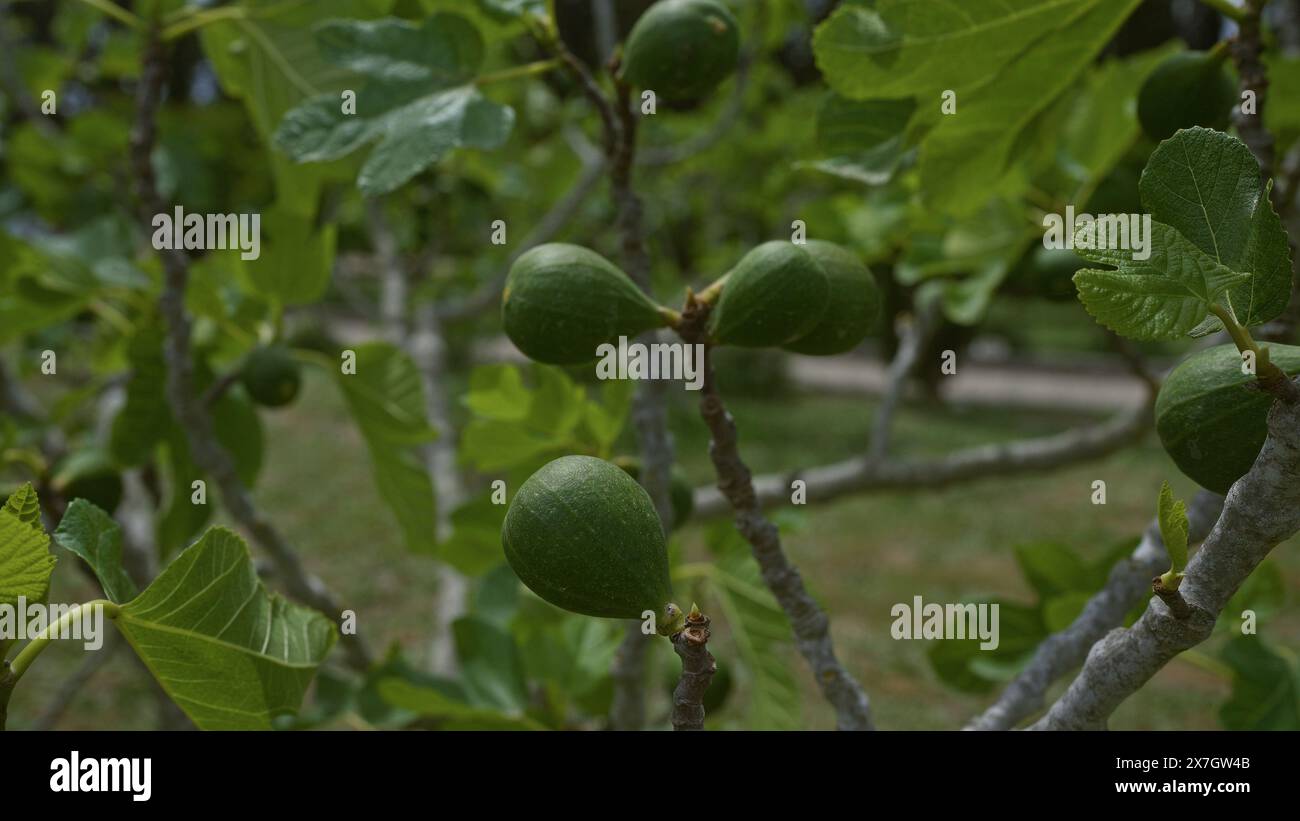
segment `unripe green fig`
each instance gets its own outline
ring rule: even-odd
[[[1242,356],[1234,345],[1227,344],[1200,351],[1181,363],[1163,383],[1155,407],[1156,430],[1164,448],[1183,473],[1206,489],[1223,494],[1252,466],[1267,436],[1267,414],[1273,402],[1272,395],[1249,387],[1257,379],[1251,374],[1242,374]],[[1292,377],[1300,372],[1300,347],[1269,343],[1266,347],[1270,361]]]
[[[638,19],[627,39],[622,59],[621,77],[627,82],[637,87],[650,90],[667,101],[692,101],[705,96],[735,70],[738,60],[740,39],[737,21],[726,6],[715,0],[660,0]]]
[[[708,330],[715,343],[745,347],[777,347],[791,343],[809,333],[819,324],[828,305],[830,289],[827,275],[813,257],[799,246],[787,241],[771,241],[753,248],[727,275],[720,297],[709,318]]]
[[[670,529],[676,530],[685,524],[693,512],[694,498],[694,490],[693,486],[679,467],[675,465],[671,469],[669,493],[673,512],[673,521]],[[615,459],[613,463],[639,483],[641,462],[633,457],[623,456]]]
[[[646,610],[658,615],[660,631],[665,629],[665,609],[672,597],[665,537],[651,499],[632,477],[611,463],[591,456],[563,456],[543,466],[522,484],[511,500],[502,525],[502,543],[507,561],[521,581],[538,596],[556,606],[575,613],[606,618],[640,619]]]
[[[577,364],[594,361],[600,344],[617,342],[619,336],[633,337],[643,332],[667,324],[667,312],[647,297],[622,271],[596,252],[573,244],[549,243],[530,249],[512,264],[503,295],[502,315],[505,332],[520,351],[536,362],[559,365]]]
[[[301,376],[300,367],[286,349],[280,346],[264,346],[255,349],[248,355],[240,372],[240,380],[248,394],[257,404],[267,407],[280,407],[291,403],[297,396],[301,387]]]
[[[106,452],[97,448],[88,448],[71,453],[60,462],[53,472],[51,485],[69,502],[78,498],[85,499],[111,515],[123,499],[123,482],[117,465]]]
[[[847,352],[859,344],[875,326],[881,314],[882,301],[880,291],[870,271],[855,254],[843,247],[826,241],[809,240],[802,248],[819,264],[827,279],[829,287],[828,303],[819,323],[807,333],[783,347],[787,350],[806,355],[826,356]]]
[[[1228,126],[1232,109],[1238,100],[1236,83],[1225,67],[1223,58],[1206,52],[1180,52],[1169,57],[1154,69],[1141,86],[1138,97],[1138,117],[1144,131],[1152,140],[1163,141],[1181,129],[1200,126],[1222,130]]]

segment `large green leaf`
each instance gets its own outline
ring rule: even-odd
[[[68,507],[53,536],[59,545],[82,558],[96,575],[108,599],[116,603],[124,603],[137,595],[137,588],[126,572],[122,562],[122,534],[120,526],[105,512],[85,499],[76,499]]]
[[[860,99],[935,95],[942,89],[964,90],[981,84],[1021,53],[1030,43],[1097,1],[1093,0],[963,0],[959,4],[948,0],[879,0],[874,9],[855,4],[845,4],[818,29],[814,41],[816,60],[828,83],[843,96]]]
[[[43,602],[48,594],[50,578],[57,559],[49,552],[49,538],[41,524],[39,502],[34,488],[28,483],[16,490],[0,510],[0,604],[16,606],[18,598],[22,597],[31,602]]]
[[[1286,233],[1269,200],[1270,185],[1260,181],[1260,166],[1244,142],[1221,132],[1198,127],[1180,131],[1164,142],[1152,153],[1139,184],[1143,202],[1155,220],[1168,224],[1214,260],[1232,270],[1251,276],[1228,293],[1235,317],[1244,325],[1256,325],[1273,319],[1285,309],[1291,294],[1292,267]]]
[[[365,21],[333,21],[318,27],[316,33],[322,53],[337,65],[369,77],[369,84],[357,93],[355,112],[346,112],[338,94],[314,96],[286,114],[276,132],[275,143],[298,163],[336,160],[377,140],[356,181],[363,193],[377,195],[392,191],[458,147],[493,149],[505,143],[513,124],[513,110],[485,98],[471,82],[483,59],[483,42],[477,30],[466,18],[450,13],[435,13],[419,25],[399,20]]]
[[[255,13],[229,21],[217,21],[199,30],[199,39],[225,93],[242,100],[262,141],[269,146],[272,134],[285,113],[306,99],[333,90],[356,87],[356,75],[322,59],[311,32],[312,22],[329,17],[364,17],[382,13],[392,4],[386,0],[315,0],[309,4],[285,3],[280,0],[245,0],[241,4]],[[308,216],[314,215],[319,191],[325,180],[349,180],[355,172],[342,163],[325,166],[297,166],[273,154],[272,167],[280,206]]]
[[[1277,649],[1270,647],[1258,636],[1238,636],[1230,641],[1222,650],[1222,660],[1233,670],[1232,693],[1229,699],[1220,709],[1220,718],[1225,728],[1232,730],[1300,730],[1300,672],[1293,658],[1284,658]]]
[[[812,168],[844,178],[870,185],[881,185],[887,182],[910,155],[905,142],[905,132],[916,106],[913,100],[882,100],[854,101],[833,94],[828,96],[818,112],[816,134],[819,149],[828,158],[809,164]]]
[[[438,434],[427,425],[423,387],[417,368],[404,352],[387,343],[372,343],[356,347],[356,373],[336,372],[335,378],[369,450],[374,477],[380,496],[396,516],[409,550],[432,552],[436,537],[436,509],[434,492],[425,460],[424,446]]]
[[[1076,252],[1085,259],[1114,266],[1116,270],[1082,269],[1073,276],[1080,298],[1089,312],[1101,324],[1122,335],[1141,340],[1181,338],[1192,332],[1206,319],[1210,308],[1228,289],[1245,281],[1248,277],[1230,270],[1207,256],[1170,226],[1152,221],[1150,236],[1150,257],[1146,260],[1134,260],[1132,251],[1121,249],[1089,249],[1076,247]]]
[[[316,670],[338,638],[334,625],[322,615],[269,593],[260,582],[246,545],[238,535],[222,528],[213,528],[197,543],[183,552],[136,598],[121,607],[115,623],[165,691],[201,729],[271,729],[273,717],[296,712]]]
[[[1137,4],[1138,0],[1094,0],[1072,5],[1078,10],[1074,16],[1059,18],[1059,28],[1040,39],[987,83],[957,96],[957,114],[946,116],[938,113],[938,96],[929,110],[936,123],[921,145],[920,164],[923,196],[929,204],[957,212],[969,212],[979,207],[1005,178],[1008,167],[1016,161],[1018,142],[1045,109],[1072,86]]]

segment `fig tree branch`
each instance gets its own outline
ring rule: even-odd
[[[279,531],[255,508],[249,492],[237,474],[231,455],[216,440],[211,415],[196,392],[191,346],[192,325],[184,304],[188,280],[188,258],[182,250],[166,249],[159,251],[164,273],[160,307],[166,326],[165,357],[167,368],[166,393],[171,410],[189,445],[193,460],[217,485],[228,512],[273,559],[278,575],[292,597],[336,620],[340,618],[343,609],[326,585],[304,567],[299,556]],[[150,33],[136,99],[136,114],[130,141],[130,152],[141,216],[148,225],[154,215],[168,210],[159,193],[151,160],[156,138],[156,117],[167,67],[167,55],[154,29]],[[363,671],[369,668],[372,656],[360,634],[343,635],[341,643],[352,666]]]
[[[737,428],[719,392],[705,325],[711,307],[690,298],[678,330],[685,342],[704,345],[703,378],[700,401],[700,414],[711,435],[710,453],[720,490],[732,509],[737,529],[750,545],[766,585],[780,604],[792,627],[798,649],[808,664],[823,695],[836,711],[838,728],[844,730],[873,730],[868,696],[857,681],[843,667],[836,656],[830,632],[829,618],[806,589],[799,572],[785,555],[778,528],[765,517],[748,468],[739,452]]]
[[[1256,102],[1249,110],[1240,102],[1234,108],[1234,118],[1240,138],[1248,146],[1259,162],[1261,169],[1261,179],[1268,179],[1273,175],[1274,159],[1274,138],[1264,124],[1264,110],[1269,84],[1268,74],[1262,58],[1264,47],[1262,37],[1260,11],[1264,3],[1248,0],[1245,8],[1237,8],[1225,3],[1215,4],[1220,11],[1227,14],[1222,6],[1226,5],[1237,10],[1238,35],[1229,44],[1230,52],[1238,73],[1241,92],[1253,92]]]
[[[1268,437],[1252,468],[1230,488],[1222,513],[1204,542],[1188,562],[1179,590],[1190,611],[1184,618],[1178,618],[1162,600],[1153,596],[1141,618],[1130,628],[1112,630],[1092,648],[1080,673],[1064,694],[1032,729],[1101,729],[1118,706],[1182,651],[1192,648],[1210,636],[1219,615],[1242,583],[1275,546],[1300,531],[1300,403],[1274,402],[1268,417]]]
[[[999,476],[1014,476],[1073,465],[1105,456],[1139,440],[1152,424],[1151,403],[1147,403],[1119,412],[1102,422],[1082,426],[1051,435],[1003,443],[973,446],[933,459],[888,460],[875,462],[864,456],[784,474],[769,474],[754,478],[758,504],[766,508],[790,503],[791,483],[797,479],[806,482],[806,503],[822,503],[857,493],[907,489],[934,488]],[[697,488],[694,517],[710,517],[724,514],[728,508],[726,499],[716,488]]]
[[[710,620],[693,606],[687,617],[684,629],[671,637],[674,651],[682,660],[682,674],[673,694],[671,721],[674,731],[703,730],[705,714],[702,700],[717,669],[714,658],[706,648],[710,635]]]
[[[936,319],[933,305],[918,306],[905,331],[887,373],[887,384],[874,418],[867,458],[873,462],[879,462],[888,455],[895,413],[904,393],[921,351],[934,327]]]
[[[1152,520],[1132,554],[1112,567],[1104,586],[1088,600],[1081,612],[1067,628],[1050,636],[1039,645],[1029,663],[1004,690],[995,702],[966,726],[967,730],[1009,730],[1042,709],[1046,693],[1053,683],[1083,664],[1091,647],[1112,629],[1121,625],[1126,615],[1150,590],[1151,578],[1168,564],[1168,559],[1157,522]],[[1188,507],[1190,543],[1202,541],[1222,509],[1223,497],[1208,491],[1199,491]]]

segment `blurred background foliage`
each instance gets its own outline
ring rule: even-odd
[[[633,455],[628,384],[595,382],[590,370],[526,366],[501,338],[497,301],[443,318],[446,370],[440,377],[464,492],[435,535],[432,481],[412,457],[429,437],[418,372],[378,313],[384,286],[374,226],[376,208],[408,274],[410,305],[461,306],[498,280],[519,244],[599,163],[599,122],[566,73],[482,86],[481,91],[515,113],[509,139],[498,150],[455,150],[383,198],[365,198],[355,185],[365,151],[327,163],[293,164],[272,139],[286,113],[314,94],[354,87],[357,78],[321,58],[311,25],[326,18],[422,20],[438,10],[464,15],[484,39],[483,76],[544,57],[516,13],[531,4],[504,0],[248,0],[220,5],[157,0],[125,4],[138,15],[204,23],[174,40],[154,162],[164,198],[192,212],[261,213],[264,245],[256,262],[226,251],[195,258],[187,307],[196,319],[195,356],[206,386],[233,370],[258,342],[287,341],[304,363],[332,367],[341,348],[363,350],[401,401],[381,409],[320,367],[307,367],[303,397],[286,411],[259,412],[236,385],[213,407],[219,435],[263,506],[352,610],[386,659],[365,677],[330,665],[292,727],[602,728],[622,625],[561,613],[522,588],[502,560],[492,480],[514,487],[541,464],[561,454]],[[1069,204],[1095,212],[1138,212],[1137,177],[1153,147],[1134,116],[1137,87],[1162,56],[1217,40],[1220,20],[1195,3],[1149,1],[1058,82],[1001,131],[949,136],[929,96],[860,94],[852,67],[814,57],[814,37],[835,37],[831,0],[749,0],[734,4],[744,31],[745,67],[708,101],[643,118],[638,175],[657,298],[670,306],[723,273],[749,248],[805,222],[811,235],[849,245],[869,261],[887,295],[889,315],[878,336],[842,360],[847,368],[881,367],[897,348],[894,319],[937,297],[944,316],[931,347],[1014,368],[1043,380],[1125,379],[1110,342],[1075,301],[1067,280],[1078,260],[1041,260],[1041,215]],[[193,465],[163,397],[159,262],[134,214],[128,152],[142,36],[85,2],[8,2],[0,32],[0,352],[9,377],[40,401],[41,418],[0,417],[0,489],[34,478],[61,510],[54,479],[61,462],[93,450],[136,479],[154,510],[151,538],[162,561],[197,537],[212,511],[186,503]],[[1192,491],[1150,436],[1139,446],[1078,468],[928,491],[875,493],[779,514],[790,552],[831,616],[843,661],[866,685],[881,727],[954,728],[982,707],[1046,634],[1067,624],[1149,520],[1161,479]],[[674,583],[712,615],[720,674],[710,692],[710,727],[823,728],[833,722],[790,644],[789,628],[729,521],[690,522],[673,535]],[[1297,588],[1300,558],[1290,543],[1254,577],[1240,604],[1260,611],[1268,644],[1230,639],[1227,622],[1212,641],[1169,667],[1117,712],[1114,728],[1300,727]],[[875,400],[808,384],[808,360],[773,352],[720,351],[719,370],[754,471],[788,471],[865,452]],[[1014,394],[981,406],[945,397],[941,379],[918,373],[922,389],[899,417],[895,450],[917,456],[1056,431],[1095,418],[1098,409],[1025,406]],[[1003,641],[997,653],[978,653],[970,644],[891,641],[889,607],[917,595],[929,601],[1001,601]],[[58,727],[151,727],[158,721],[153,691],[139,667],[119,653],[71,703]],[[607,184],[597,177],[556,237],[620,258]],[[1280,154],[1300,136],[1300,60],[1280,45],[1267,112]],[[81,661],[79,648],[56,647],[15,695],[11,723],[31,722]],[[706,437],[687,392],[671,392],[670,421],[683,471],[697,487],[711,483]],[[454,669],[435,672],[434,617],[442,562],[468,579],[468,603],[451,628]],[[587,0],[556,0],[560,31],[578,57],[599,68],[602,50]],[[649,658],[650,726],[664,727],[677,662],[664,642]],[[94,597],[89,582],[64,568],[51,597],[71,601]],[[1188,345],[1142,345],[1155,363],[1170,364]],[[612,3],[622,32],[648,2]],[[58,380],[39,374],[40,352],[58,351]],[[1091,505],[1089,487],[1099,477],[1110,486],[1107,506]],[[57,92],[57,114],[38,113],[44,91]],[[494,220],[505,222],[507,244],[489,242]]]

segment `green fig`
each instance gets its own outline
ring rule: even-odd
[[[1138,117],[1144,131],[1152,140],[1161,141],[1167,139],[1180,129],[1200,126],[1223,130],[1229,125],[1232,107],[1239,101],[1236,82],[1226,69],[1223,57],[1209,52],[1180,52],[1169,57],[1154,69],[1140,88],[1138,98]]]
[[[1164,448],[1182,472],[1206,489],[1223,494],[1252,466],[1267,436],[1267,415],[1274,397],[1251,387],[1256,377],[1242,371],[1242,357],[1235,345],[1227,344],[1200,351],[1181,363],[1163,382],[1155,407],[1156,430]],[[1292,377],[1300,372],[1300,347],[1269,343],[1266,347],[1270,361]]]
[[[263,346],[253,350],[246,358],[240,374],[240,380],[250,397],[259,405],[275,408],[290,404],[297,396],[301,387],[301,374],[299,365],[284,347],[278,346]]]
[[[816,328],[828,306],[830,287],[827,275],[813,257],[800,246],[786,241],[770,241],[754,248],[727,274],[721,293],[709,319],[708,330],[715,343],[743,347],[779,347],[799,339]]]
[[[684,473],[678,466],[674,465],[671,471],[669,492],[673,513],[673,521],[670,529],[675,530],[681,527],[689,520],[694,508],[694,488]],[[613,463],[626,472],[635,480],[640,481],[640,461],[633,457],[622,456],[615,459]]]
[[[509,503],[502,527],[502,543],[507,561],[521,581],[541,598],[562,609],[589,616],[640,620],[647,610],[656,614],[660,631],[668,629],[671,588],[665,538],[654,506],[646,492],[624,471],[609,462],[594,457],[577,455],[561,457],[543,466],[522,484]]]
[[[826,356],[847,352],[857,346],[875,326],[881,315],[882,297],[871,271],[849,250],[833,243],[809,239],[803,248],[820,266],[827,278],[829,286],[829,299],[820,321],[811,331],[784,346],[786,350],[807,355]]]
[[[502,299],[503,324],[507,335],[520,351],[536,362],[559,365],[578,364],[596,360],[598,347],[605,343],[616,344],[619,336],[633,337],[668,323],[669,312],[649,299],[622,271],[596,252],[577,245],[554,243],[537,246],[520,256],[511,267]]]
[[[628,36],[622,59],[621,77],[638,88],[653,90],[657,96],[669,101],[693,101],[704,97],[735,70],[739,56],[740,37],[737,21],[727,7],[714,0],[662,0],[652,6],[637,21]]]
[[[68,454],[55,468],[52,478],[52,486],[69,502],[77,498],[85,499],[111,515],[116,509],[123,498],[123,482],[118,467],[107,453],[97,448],[89,448]]]

